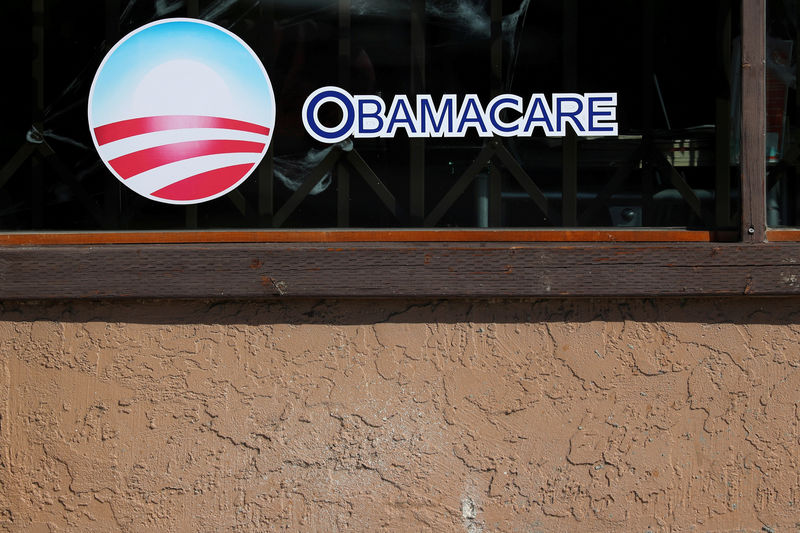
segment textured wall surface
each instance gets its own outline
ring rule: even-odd
[[[172,302],[5,304],[0,308],[0,531],[381,531],[753,531],[798,532],[800,525],[800,304],[797,300],[731,299],[634,301],[578,300],[468,302],[318,301],[228,303]]]

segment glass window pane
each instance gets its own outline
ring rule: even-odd
[[[800,226],[800,187],[797,182],[800,159],[800,98],[796,85],[799,25],[798,10],[799,6],[797,0],[768,0],[766,37],[767,51],[766,78],[766,128],[767,172],[767,221],[769,226],[776,227],[784,226],[795,227]]]
[[[7,48],[21,51],[6,58],[13,82],[8,98],[12,105],[0,129],[0,230],[141,230],[207,228],[446,228],[673,227],[696,229],[736,228],[739,198],[739,1],[613,0],[586,2],[575,0],[282,0],[108,1],[89,9],[74,1],[3,2],[0,17],[16,22],[4,36]],[[255,50],[269,73],[278,106],[271,149],[256,171],[232,193],[194,207],[158,203],[131,192],[109,172],[96,153],[86,120],[87,97],[96,69],[112,44],[134,29],[160,18],[189,16],[209,20],[237,34]],[[544,126],[531,128],[531,135],[481,136],[478,118],[462,137],[410,138],[402,125],[393,137],[349,138],[330,145],[311,138],[303,122],[303,106],[311,92],[326,86],[342,87],[351,94],[382,98],[388,108],[399,94],[408,98],[411,112],[418,115],[417,96],[428,95],[437,106],[445,95],[454,95],[454,117],[472,94],[483,112],[498,95],[519,96],[519,110],[509,106],[496,116],[506,125],[524,119],[538,94],[555,111],[554,94],[616,93],[617,136],[576,135],[571,125],[565,135],[546,136]],[[340,108],[329,102],[318,109],[323,125],[335,125],[343,119]],[[786,159],[786,152],[775,149],[773,166]]]

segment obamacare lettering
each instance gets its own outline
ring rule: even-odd
[[[388,107],[381,97],[373,95],[352,95],[339,87],[327,86],[314,91],[304,102],[302,116],[307,132],[316,140],[326,143],[337,143],[352,136],[356,138],[394,137],[401,128],[410,137],[464,137],[471,128],[481,137],[529,137],[539,127],[547,137],[566,136],[568,123],[578,136],[618,136],[618,125],[616,121],[617,93],[554,93],[548,102],[544,94],[534,94],[526,101],[520,96],[509,94],[498,95],[484,107],[476,94],[467,94],[459,103],[458,96],[451,94],[443,95],[437,104],[430,95],[418,95],[414,106],[406,95],[397,95]],[[326,126],[319,121],[320,107],[329,103],[337,105],[342,111],[342,120],[336,126]]]
[[[98,154],[110,172],[135,193],[156,201],[172,204],[194,204],[211,200],[232,191],[258,167],[268,150],[276,118],[276,101],[269,76],[256,54],[237,35],[211,23],[195,19],[179,18],[154,21],[129,33],[109,51],[97,71],[89,93],[88,112],[90,131]],[[473,130],[480,137],[530,137],[540,128],[547,137],[566,136],[568,123],[578,136],[617,136],[618,130],[616,119],[617,93],[555,93],[549,100],[542,94],[533,94],[527,99],[511,94],[500,94],[484,106],[476,94],[463,95],[445,94],[436,102],[431,95],[418,95],[413,103],[406,95],[395,96],[389,105],[377,95],[353,95],[339,87],[327,86],[314,91],[305,101],[301,115],[307,132],[317,141],[333,144],[349,138],[392,138],[402,129],[408,137],[464,137]],[[329,104],[339,106],[343,116],[336,126],[327,126],[320,121],[320,108]]]

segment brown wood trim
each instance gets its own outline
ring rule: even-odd
[[[580,296],[628,297],[711,295],[800,295],[800,243],[785,243],[752,245],[743,243],[655,243],[627,244],[524,243],[399,243],[295,244],[265,243],[197,245],[137,245],[0,247],[0,299],[160,298],[393,297],[531,297]]]
[[[770,242],[800,242],[800,229],[771,229],[767,231],[767,240]]]
[[[766,240],[766,153],[765,128],[765,86],[766,40],[765,36],[766,0],[742,0],[742,137],[741,141],[742,197],[742,241],[750,243],[760,243]]]
[[[675,229],[646,229],[624,230],[615,229],[553,230],[340,230],[195,231],[122,232],[0,233],[0,246],[33,245],[157,244],[210,243],[300,243],[395,242],[731,242],[737,240],[738,234],[732,231],[691,231]]]

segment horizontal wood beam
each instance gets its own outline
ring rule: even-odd
[[[612,297],[722,295],[800,295],[800,243],[771,243],[758,245],[735,243],[572,244],[568,243],[369,243],[307,244],[253,243],[249,244],[177,245],[14,246],[0,247],[0,299],[205,298],[348,297],[522,297],[595,296]]]
[[[0,245],[69,245],[110,244],[269,243],[402,242],[731,242],[738,239],[737,231],[719,231],[668,229],[607,229],[544,230],[534,229],[442,229],[420,230],[399,229],[395,230],[350,229],[330,230],[243,230],[118,232],[0,233]]]

